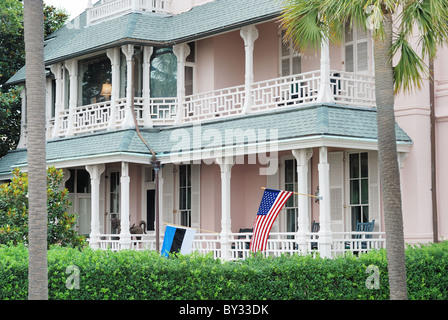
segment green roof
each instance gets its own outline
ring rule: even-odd
[[[277,112],[270,112],[225,118],[201,123],[200,129],[197,124],[193,125],[147,129],[142,129],[141,134],[160,158],[166,158],[178,151],[179,141],[178,137],[183,134],[191,138],[189,146],[182,148],[185,153],[197,148],[192,142],[199,129],[204,134],[208,129],[222,137],[222,144],[226,143],[225,139],[227,132],[242,132],[244,140],[241,146],[246,146],[252,141],[248,141],[248,130],[271,129],[277,130],[278,142],[311,139],[316,137],[342,139],[348,141],[377,142],[377,131],[376,108],[358,108],[333,104],[317,104],[306,107],[293,107]],[[47,141],[47,162],[57,162],[123,154],[150,157],[148,150],[137,134],[135,128],[125,130],[109,131]],[[21,166],[26,165],[26,150],[12,151],[0,160],[0,175],[7,175],[14,166]],[[398,125],[396,131],[397,143],[409,145],[413,142],[409,137]],[[204,141],[205,146],[209,146],[210,142]],[[267,140],[271,131],[267,131]]]
[[[210,35],[240,28],[243,26],[269,20],[278,16],[281,10],[276,0],[215,0],[208,3],[194,7],[189,11],[175,15],[171,15],[148,12],[133,12],[86,26],[86,11],[47,38],[44,52],[45,60],[47,65],[85,54],[127,43],[144,43],[162,46],[204,38]],[[8,85],[23,82],[25,78],[25,72],[23,68],[8,81]]]

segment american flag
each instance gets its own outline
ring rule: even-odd
[[[259,250],[265,251],[269,233],[276,218],[282,208],[293,192],[269,189],[265,189],[260,205],[254,224],[253,231],[253,236],[250,243],[250,249],[253,253]]]

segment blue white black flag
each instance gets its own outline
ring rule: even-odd
[[[162,246],[161,255],[167,257],[168,257],[170,253],[180,252],[182,254],[189,254],[192,248],[192,244],[196,233],[196,229],[177,227],[171,226],[167,226],[165,232],[164,241]]]

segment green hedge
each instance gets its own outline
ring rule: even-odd
[[[206,299],[215,300],[225,299],[254,300],[272,299],[277,300],[292,299],[296,300],[341,299],[389,299],[386,255],[384,250],[373,252],[356,257],[352,256],[330,259],[308,256],[286,256],[278,258],[265,258],[257,256],[239,262],[222,262],[209,256],[192,255],[164,258],[153,252],[120,251],[114,252],[87,249],[82,250],[55,247],[48,251],[49,271],[49,298],[57,300],[101,300],[158,299],[173,300],[177,299],[194,300]],[[448,299],[448,273],[446,269],[448,260],[448,242],[407,248],[406,253],[409,299]],[[1,246],[0,254],[0,299],[26,299],[28,290],[27,277],[28,252],[24,246],[11,247]],[[366,273],[367,268],[373,264],[379,271],[379,289],[367,289],[366,282],[374,273]],[[66,274],[68,266],[75,266],[79,272],[79,288],[68,289],[66,284],[75,285],[76,273],[70,268]]]

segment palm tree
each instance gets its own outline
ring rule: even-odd
[[[47,210],[46,179],[46,156],[45,133],[45,71],[43,51],[44,35],[43,0],[24,0],[24,27],[26,62],[27,117],[29,134],[28,147],[28,164],[29,186],[28,192],[29,206],[29,300],[48,300],[47,249]]]
[[[371,29],[374,45],[374,53],[379,155],[380,177],[385,218],[386,238],[390,293],[390,299],[395,300],[407,299],[406,273],[399,169],[397,157],[394,106],[394,95],[399,92],[420,89],[423,79],[428,76],[428,70],[424,61],[435,57],[438,46],[448,41],[448,6],[445,0],[282,0],[283,11],[281,18],[286,38],[293,41],[298,50],[305,51],[311,48],[317,49],[323,41],[338,43],[343,41],[344,27],[346,23],[358,28]],[[413,36],[421,49],[420,55],[416,53],[409,41]],[[391,58],[399,55],[399,63],[394,68]],[[396,23],[393,27],[393,16]]]

